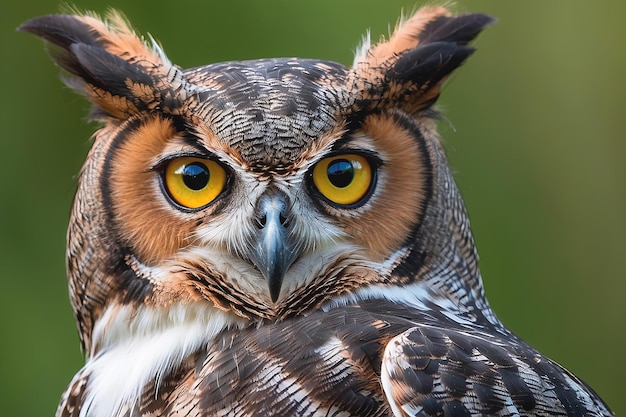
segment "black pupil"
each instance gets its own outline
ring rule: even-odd
[[[338,159],[331,162],[328,167],[327,172],[328,178],[331,183],[336,187],[341,188],[347,187],[352,181],[354,177],[354,168],[351,162],[345,159]]]
[[[182,178],[184,183],[189,189],[194,190],[200,190],[206,187],[208,183],[210,178],[210,174],[208,168],[203,164],[199,162],[194,162],[187,165],[183,168]]]

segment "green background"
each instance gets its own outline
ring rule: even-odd
[[[622,1],[541,0],[514,1],[458,0],[457,10],[493,13],[500,21],[477,39],[478,52],[449,80],[439,103],[447,118],[441,125],[453,169],[468,206],[480,254],[487,295],[500,318],[522,338],[590,383],[618,415],[626,413],[626,303],[625,299],[626,173],[625,163],[626,3]],[[67,295],[64,271],[65,230],[75,184],[74,178],[89,147],[89,137],[95,127],[84,122],[89,105],[59,82],[58,73],[37,38],[13,30],[27,18],[59,11],[57,1],[4,1],[0,6],[0,79],[4,85],[0,102],[0,414],[6,416],[52,416],[62,391],[83,361]],[[122,9],[141,33],[151,33],[161,41],[171,60],[184,68],[218,61],[280,56],[325,58],[349,64],[362,34],[370,27],[375,40],[395,22],[401,10],[412,11],[415,1],[364,0],[336,1],[137,1],[78,1],[77,7],[102,12],[109,6]]]

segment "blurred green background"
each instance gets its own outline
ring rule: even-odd
[[[447,118],[441,125],[450,159],[471,215],[488,298],[503,321],[525,340],[587,381],[619,415],[626,413],[626,300],[625,245],[626,229],[626,141],[624,136],[626,79],[626,2],[567,0],[508,2],[498,0],[458,0],[458,11],[484,11],[500,19],[477,40],[478,51],[447,85],[439,103]],[[59,82],[58,73],[35,36],[14,32],[15,27],[30,17],[59,11],[58,1],[4,1],[0,6],[0,78],[3,83],[0,117],[0,408],[2,416],[52,416],[62,391],[83,361],[67,295],[64,271],[65,230],[75,183],[74,177],[88,149],[93,126],[84,121],[89,105]],[[402,10],[411,11],[415,1],[386,0],[246,1],[77,1],[77,7],[102,12],[110,6],[122,9],[141,33],[150,33],[160,40],[172,61],[185,68],[218,61],[281,56],[323,57],[348,64],[363,33],[370,27],[374,39],[387,32]]]

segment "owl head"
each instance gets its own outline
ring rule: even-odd
[[[375,296],[382,287],[395,289],[389,295],[414,282],[432,280],[432,289],[453,297],[482,297],[474,247],[465,210],[448,167],[435,125],[437,113],[433,109],[445,79],[475,51],[468,43],[493,19],[481,14],[452,16],[443,7],[426,7],[399,23],[391,37],[373,46],[367,39],[359,49],[351,67],[322,60],[291,58],[219,63],[183,70],[170,62],[158,44],[142,40],[116,12],[102,20],[94,15],[53,15],[31,20],[20,27],[49,41],[52,59],[65,71],[65,82],[93,103],[92,119],[102,122],[80,174],[69,227],[67,261],[71,298],[85,349],[94,355],[109,324],[122,312],[137,318],[149,310],[152,324],[175,319],[182,311],[200,321],[207,315],[221,316],[222,327],[251,325],[295,316],[341,299]],[[441,273],[452,266],[458,273],[449,279]]]

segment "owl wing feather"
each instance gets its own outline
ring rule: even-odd
[[[490,415],[504,416],[517,415],[610,415],[609,411],[592,390],[573,375],[510,334],[506,338],[502,335],[474,330],[460,330],[440,325],[425,324],[413,327],[393,338],[387,345],[383,358],[381,381],[386,397],[396,416],[429,416],[440,415],[453,416]]]

